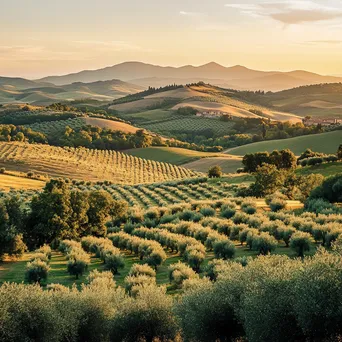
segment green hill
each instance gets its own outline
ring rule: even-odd
[[[285,149],[289,149],[293,151],[296,155],[300,155],[302,152],[308,148],[312,149],[313,151],[331,154],[336,152],[339,145],[342,141],[342,130],[338,130],[340,131],[335,131],[326,133],[311,135],[304,136],[287,139],[258,142],[230,149],[224,152],[226,153],[234,155],[242,156],[248,153],[253,153],[266,151],[271,152],[276,149],[280,150]]]
[[[134,149],[123,151],[126,153],[140,158],[169,163],[177,165],[181,165],[198,159],[214,157],[219,157],[228,158],[228,156],[221,153],[203,152],[173,147],[151,147],[147,148]]]

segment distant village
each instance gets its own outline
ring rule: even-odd
[[[230,114],[226,112],[220,111],[216,111],[210,110],[212,111],[207,111],[199,112],[195,115],[199,117],[211,118],[215,118],[224,116],[230,119],[233,119],[233,116]]]
[[[306,117],[302,119],[302,121],[305,126],[316,126],[320,125],[323,126],[342,125],[342,119],[330,118],[322,119],[316,118]],[[211,110],[209,111],[205,111],[199,112],[195,115],[198,117],[211,118],[225,117],[232,120],[233,116],[227,112],[220,111],[216,110]]]
[[[302,120],[304,125],[307,126],[315,126],[319,125],[324,126],[338,125],[342,125],[342,119],[337,119],[331,118],[323,119],[307,117]]]

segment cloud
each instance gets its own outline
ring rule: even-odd
[[[342,8],[331,7],[327,5],[319,4],[310,0],[306,1],[299,0],[297,1],[293,0],[291,1],[265,2],[257,4],[240,4],[234,3],[224,5],[228,8],[238,9],[243,13],[248,15],[255,16],[269,17],[284,24],[298,24],[308,22],[314,22],[334,19],[342,17]]]
[[[179,14],[183,16],[194,17],[198,17],[203,16],[203,14],[198,12],[194,12],[180,11]]]
[[[122,51],[139,51],[143,49],[139,46],[125,41],[95,41],[90,40],[88,41],[74,41],[73,43],[78,45],[85,46],[90,46],[94,48],[105,49],[103,50]]]
[[[312,41],[308,41],[308,43],[313,44],[326,44],[333,45],[342,44],[342,40],[316,40]]]
[[[23,45],[18,45],[12,46],[0,46],[0,60],[3,61],[47,61],[69,60],[79,60],[80,58],[70,51],[64,51],[56,49],[49,49],[43,46]],[[81,60],[86,60],[86,55],[81,55]]]

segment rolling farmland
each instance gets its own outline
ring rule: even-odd
[[[248,153],[264,152],[265,151],[271,152],[276,149],[280,150],[285,149],[289,149],[293,151],[298,156],[308,148],[312,149],[313,151],[325,153],[329,154],[336,153],[339,145],[342,141],[342,130],[341,130],[331,132],[319,134],[303,136],[293,138],[260,142],[250,144],[226,150],[226,153],[239,156],[242,156]]]
[[[21,143],[0,143],[0,165],[5,167],[10,170],[26,172],[31,171],[42,174],[46,174],[52,177],[68,177],[83,180],[97,181],[98,180],[105,180],[114,181],[118,183],[130,184],[147,183],[192,177],[197,173],[187,169],[168,164],[138,158],[114,151],[108,151],[90,150],[83,148],[63,148],[44,145],[33,145]]]

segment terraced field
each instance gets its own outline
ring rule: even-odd
[[[120,184],[131,184],[148,183],[165,181],[192,177],[196,175],[196,172],[170,164],[137,158],[129,155],[114,151],[89,150],[84,148],[63,148],[46,145],[33,145],[22,143],[10,143],[0,142],[0,165],[9,170],[25,172],[32,171],[41,174],[46,174],[52,177],[67,177],[75,179],[92,181],[105,180],[111,181]]]

